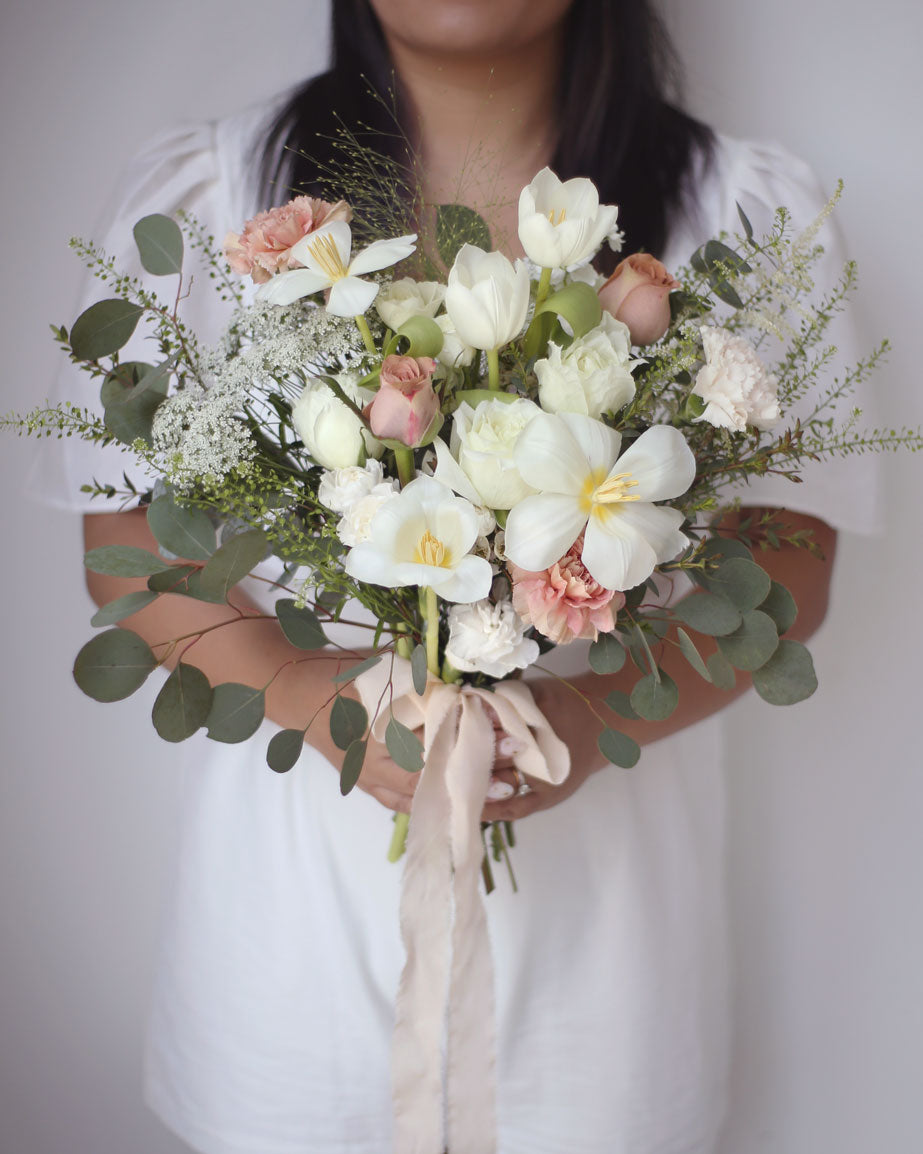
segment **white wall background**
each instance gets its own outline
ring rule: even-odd
[[[886,537],[843,540],[830,620],[813,646],[822,686],[813,701],[786,713],[748,702],[735,710],[733,725],[745,757],[732,782],[731,893],[738,958],[738,1017],[731,1116],[720,1154],[854,1154],[917,1149],[923,1126],[923,915],[919,893],[923,767],[917,730],[919,626],[913,592],[923,560],[919,506],[923,458],[886,461]],[[147,1114],[139,1098],[141,1036],[161,901],[169,879],[174,783],[167,746],[150,733],[144,700],[100,708],[81,696],[70,679],[72,657],[89,634],[90,603],[80,587],[76,519],[22,503],[17,490],[33,446],[5,437],[2,444],[5,561],[0,569],[6,661],[0,843],[0,1148],[24,1154],[178,1154],[182,1147]],[[46,325],[71,320],[82,271],[65,247],[71,233],[90,235],[120,165],[138,143],[162,126],[242,106],[313,70],[325,57],[320,0],[262,0],[257,18],[222,0],[161,0],[138,7],[110,0],[34,0],[3,9],[0,27],[4,306],[2,310],[3,410],[28,408],[41,398],[59,362]],[[923,34],[923,10],[910,0],[879,0],[873,10],[848,0],[664,0],[690,75],[691,106],[714,125],[740,135],[772,137],[810,158],[829,186],[841,174],[848,184],[841,219],[863,273],[862,305],[869,334],[891,334],[896,350],[878,385],[886,420],[923,423],[915,303],[922,259],[917,190],[923,170],[918,121],[923,89],[916,53]]]

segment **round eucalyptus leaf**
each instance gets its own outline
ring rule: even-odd
[[[162,687],[154,703],[152,711],[152,721],[159,736],[169,742],[181,742],[199,730],[209,717],[213,696],[213,690],[206,675],[195,666],[180,662],[171,673]]]
[[[797,617],[797,606],[793,596],[785,586],[773,580],[769,593],[759,607],[761,611],[769,615],[775,623],[779,634],[784,634],[794,623]]]
[[[208,737],[219,742],[236,743],[245,741],[255,733],[264,719],[265,709],[265,696],[263,691],[243,684],[227,682],[214,687],[211,708],[206,719]]]
[[[366,752],[367,742],[363,740],[356,740],[351,744],[344,757],[340,775],[340,792],[344,797],[354,788],[360,776]]]
[[[770,590],[771,580],[767,572],[749,558],[731,557],[721,563],[718,569],[709,574],[707,581],[707,589],[713,593],[723,595],[742,613],[754,609],[763,602]]]
[[[397,765],[409,772],[416,772],[423,768],[423,745],[415,733],[399,722],[392,716],[386,728],[385,741],[389,753]]]
[[[195,569],[186,577],[184,589],[178,590],[193,598],[215,604],[225,604],[225,597],[219,592],[214,592],[201,584],[202,569]]]
[[[677,628],[677,635],[680,649],[686,659],[695,671],[708,682],[712,679],[705,662],[699,653],[695,645],[687,633],[681,628]]]
[[[705,635],[720,636],[732,633],[741,625],[741,614],[727,599],[720,595],[705,592],[695,593],[680,600],[672,609],[673,616],[694,630]]]
[[[779,643],[778,635],[774,621],[766,614],[758,610],[753,610],[743,614],[742,624],[734,633],[718,638],[718,648],[731,665],[740,670],[752,672],[762,666],[774,653]]]
[[[641,718],[652,721],[662,721],[670,716],[678,704],[679,695],[676,683],[661,669],[659,673],[659,680],[652,674],[642,677],[631,690],[630,701],[632,706]]]
[[[81,360],[93,361],[116,352],[124,346],[133,334],[143,310],[140,306],[118,298],[99,301],[87,309],[75,321],[70,334],[70,344],[75,357]]]
[[[266,757],[268,766],[276,773],[285,773],[292,769],[299,759],[304,748],[304,731],[295,729],[284,729],[274,735],[268,745]]]
[[[335,744],[342,750],[347,750],[353,741],[360,739],[364,736],[368,723],[368,715],[363,705],[358,701],[337,695],[330,713],[330,733]]]
[[[215,549],[216,536],[214,527],[205,512],[200,509],[178,505],[168,493],[155,499],[148,508],[147,517],[149,528],[160,545],[174,555],[191,560],[205,560],[211,557]]]
[[[107,427],[122,443],[131,444],[138,438],[151,443],[153,419],[159,406],[166,399],[170,375],[175,362],[173,358],[156,367],[134,362],[121,363],[106,377],[101,388],[100,398],[104,407],[104,420]]]
[[[112,601],[101,607],[91,619],[91,624],[95,627],[112,625],[139,611],[157,599],[158,594],[149,590],[141,590],[127,594]]]
[[[125,577],[149,577],[164,572],[168,567],[168,563],[162,558],[146,550],[137,547],[120,545],[110,545],[89,550],[84,556],[84,566],[91,571],[106,575]]]
[[[740,558],[746,560],[752,560],[752,554],[749,548],[739,539],[732,537],[722,537],[717,535],[708,538],[702,549],[702,553],[708,560],[721,562],[734,558]]]
[[[443,204],[436,206],[436,244],[441,258],[447,267],[451,267],[461,247],[467,243],[488,251],[492,246],[489,228],[485,220],[472,208],[459,204]]]
[[[265,533],[259,529],[251,529],[233,536],[214,553],[201,572],[200,580],[202,588],[225,600],[231,590],[259,564],[265,559],[269,543]]]
[[[632,706],[628,694],[620,690],[613,690],[606,696],[605,701],[608,707],[625,719],[638,720],[639,716]]]
[[[640,758],[640,747],[634,740],[617,730],[607,728],[600,734],[597,743],[601,753],[614,765],[625,768],[632,768]]]
[[[151,214],[138,221],[133,230],[141,262],[145,270],[153,275],[167,275],[180,273],[182,268],[183,255],[183,237],[179,226],[170,218],[161,214]]]
[[[292,645],[304,650],[322,649],[327,643],[327,639],[314,611],[307,607],[298,607],[293,599],[280,599],[275,602],[275,610],[282,632]]]
[[[817,687],[817,680],[811,655],[805,646],[795,640],[784,639],[779,641],[778,647],[770,659],[760,668],[753,673],[753,685],[761,697],[771,704],[780,705],[794,704],[812,695]]]
[[[416,693],[421,696],[425,695],[428,679],[428,667],[425,647],[420,643],[413,648],[410,660],[412,681]]]
[[[736,685],[736,676],[733,668],[719,650],[707,657],[706,663],[711,680],[715,687],[725,691],[731,691]]]
[[[626,649],[614,632],[598,634],[597,638],[591,645],[588,652],[588,658],[591,669],[599,675],[618,672],[624,665],[626,658]]]
[[[108,702],[125,699],[139,688],[158,664],[153,652],[142,638],[129,630],[115,628],[94,637],[78,652],[73,671],[74,679],[83,692],[98,701]]]
[[[197,572],[197,567],[193,565],[171,565],[170,567],[150,576],[148,580],[148,589],[157,592],[163,592],[186,593],[186,580],[193,574]]]

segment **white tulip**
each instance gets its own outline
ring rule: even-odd
[[[434,318],[444,337],[443,344],[436,358],[441,364],[447,367],[468,367],[472,362],[475,355],[475,349],[471,346],[466,344],[459,338],[451,318],[447,313],[442,313]]]
[[[310,379],[292,409],[292,420],[295,430],[313,459],[327,469],[340,469],[358,464],[364,455],[380,456],[384,448],[367,430],[357,415],[322,380]],[[355,376],[348,373],[334,375],[344,393],[360,407],[369,402],[374,394],[358,387]]]
[[[445,294],[445,286],[437,282],[415,281],[410,278],[401,278],[384,287],[380,292],[376,302],[376,310],[384,323],[391,329],[395,331],[411,317],[418,316],[433,318],[443,302]]]
[[[546,166],[520,194],[518,231],[521,244],[528,257],[543,268],[558,269],[578,265],[590,259],[616,228],[617,206],[600,205],[597,189],[590,179],[577,177],[563,182]]]
[[[519,335],[525,323],[530,299],[530,282],[527,267],[523,261],[517,260],[514,265],[500,252],[487,252],[466,243],[459,251],[448,277],[445,306],[460,341],[476,349],[495,351]]]

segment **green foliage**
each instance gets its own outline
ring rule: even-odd
[[[770,591],[759,607],[761,611],[769,616],[774,621],[777,631],[780,635],[788,631],[795,622],[797,615],[797,606],[793,597],[786,587],[776,581],[772,581]]]
[[[159,574],[168,568],[168,563],[162,558],[146,550],[137,547],[120,545],[111,545],[91,549],[85,554],[84,565],[88,570],[105,575],[132,578]]]
[[[155,701],[152,712],[153,724],[160,737],[169,742],[181,742],[199,730],[209,718],[213,700],[213,692],[207,676],[195,666],[180,661],[163,685]]]
[[[168,493],[155,499],[148,508],[147,521],[151,532],[161,547],[174,555],[191,560],[207,560],[215,551],[216,538],[214,526],[209,518],[202,510],[177,503],[173,495]]]
[[[264,719],[265,709],[265,691],[238,683],[226,682],[214,687],[212,705],[205,721],[209,738],[224,743],[239,743],[245,741],[255,733]]]
[[[133,232],[142,265],[147,272],[159,276],[181,273],[183,260],[183,237],[179,226],[169,217],[159,214],[152,214],[141,219],[135,224]]]
[[[308,607],[301,607],[292,599],[280,599],[275,602],[275,609],[281,629],[291,644],[303,650],[314,650],[323,648],[327,643],[327,639],[315,612]]]
[[[683,599],[672,607],[672,615],[699,633],[713,636],[732,634],[741,624],[741,613],[723,596],[706,592],[693,594]]]
[[[117,365],[104,379],[100,392],[106,426],[122,444],[132,445],[136,440],[151,441],[154,415],[167,396],[168,385],[174,362],[170,360],[155,367],[139,362],[127,362]]]
[[[734,689],[736,682],[736,677],[733,667],[719,650],[709,656],[706,660],[707,668],[712,682],[716,688],[726,691]]]
[[[631,704],[629,695],[620,690],[613,690],[606,696],[605,701],[608,707],[625,719],[638,720],[639,716]]]
[[[421,644],[417,644],[412,651],[410,660],[412,681],[416,693],[421,696],[425,695],[428,678],[428,670],[425,646]]]
[[[148,590],[142,590],[127,594],[107,603],[98,610],[91,619],[91,624],[95,627],[112,625],[139,611],[157,599],[158,593]]]
[[[96,636],[83,646],[77,656],[73,671],[75,682],[84,693],[100,702],[110,702],[126,698],[138,689],[159,663],[150,648],[140,636],[126,629],[114,628]]]
[[[791,705],[801,701],[812,695],[818,686],[811,655],[805,646],[795,640],[781,639],[772,657],[760,668],[753,673],[753,686],[763,699],[773,705]]]
[[[614,765],[624,768],[632,768],[640,758],[640,747],[635,741],[619,731],[608,727],[600,735],[597,742],[598,747],[603,756]]]
[[[101,357],[111,355],[123,347],[131,337],[143,312],[141,307],[128,301],[117,299],[108,299],[96,303],[84,311],[74,323],[70,336],[70,345],[75,358],[86,361],[96,361]]]
[[[363,705],[358,701],[338,695],[333,704],[329,722],[331,737],[339,749],[346,751],[354,741],[362,738],[368,726],[368,715]]]
[[[259,529],[251,529],[233,536],[215,551],[201,572],[200,581],[202,589],[214,596],[225,600],[232,589],[266,557],[268,542],[266,535]]]
[[[719,650],[731,665],[738,669],[751,672],[758,669],[768,661],[775,651],[779,643],[778,634],[773,619],[759,610],[743,612],[741,625],[732,633],[718,637]]]
[[[386,728],[385,741],[389,753],[397,765],[409,772],[418,772],[423,766],[423,746],[417,735],[392,716]]]
[[[706,664],[694,643],[683,628],[677,627],[677,635],[680,651],[695,671],[708,682],[712,680]]]
[[[333,676],[332,680],[336,683],[350,681],[355,679],[363,673],[376,665],[381,661],[381,656],[373,655],[346,669],[340,671]]]
[[[363,767],[368,743],[364,740],[354,740],[347,750],[344,757],[340,775],[340,791],[343,796],[348,795],[357,783]]]
[[[626,658],[626,649],[617,636],[613,633],[600,633],[590,647],[588,653],[588,658],[591,669],[598,674],[608,674],[618,672],[624,665]]]
[[[447,269],[452,266],[459,250],[467,243],[486,251],[491,249],[491,238],[489,229],[483,218],[473,209],[461,204],[443,204],[436,206],[436,244],[439,254]]]
[[[630,702],[633,708],[641,718],[651,721],[662,721],[667,719],[675,709],[678,703],[678,687],[671,677],[661,669],[658,676],[649,674],[639,680],[633,688],[630,697]]]
[[[266,757],[269,768],[278,773],[285,773],[292,769],[299,759],[304,748],[305,731],[294,729],[284,729],[274,735],[268,744]]]

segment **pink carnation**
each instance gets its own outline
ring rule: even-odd
[[[512,603],[517,614],[556,644],[565,644],[577,639],[595,640],[599,632],[611,632],[615,627],[615,615],[625,602],[624,593],[603,588],[588,572],[582,561],[583,536],[581,535],[562,558],[542,572],[530,572],[511,564],[509,568],[512,581]]]
[[[350,221],[352,213],[348,205],[342,200],[332,204],[320,199],[300,195],[287,204],[259,214],[246,223],[241,234],[227,233],[224,243],[224,254],[233,271],[242,275],[251,275],[254,283],[264,283],[277,273],[301,265],[291,257],[291,249],[302,237],[315,231],[323,224],[337,220]]]

